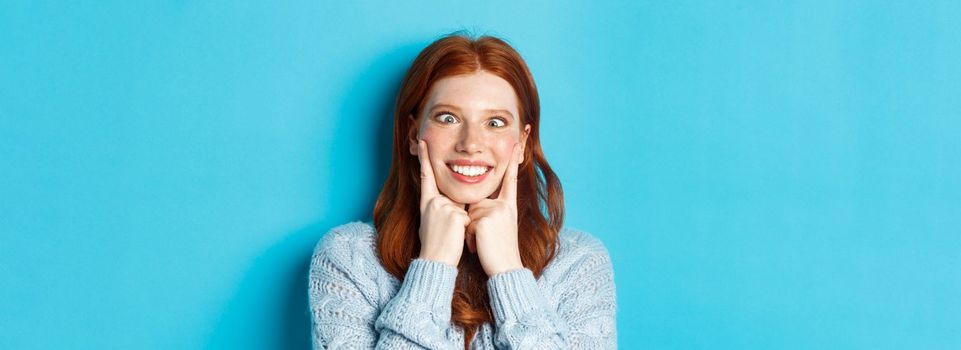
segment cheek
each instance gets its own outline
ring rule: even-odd
[[[436,142],[437,139],[439,139],[439,135],[435,132],[428,130],[426,131],[422,131],[418,134],[418,138],[424,140],[429,143]]]
[[[424,140],[427,145],[428,150],[432,163],[435,168],[441,165],[445,156],[450,153],[450,149],[453,147],[451,141],[452,138],[441,130],[425,128],[418,135],[418,139]]]
[[[516,143],[519,142],[519,138],[517,136],[501,137],[492,145],[492,149],[493,149],[497,158],[499,164],[504,164],[506,170],[506,165],[510,163],[510,158],[513,154],[513,148]]]
[[[436,130],[432,130],[428,128],[429,129],[423,129],[418,135],[418,139],[422,139],[427,143],[428,149],[432,151],[435,150],[441,151],[446,146],[447,142],[447,138],[443,133]]]

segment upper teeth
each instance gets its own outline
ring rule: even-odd
[[[488,167],[484,166],[468,166],[452,165],[451,168],[456,172],[468,176],[478,176],[488,171]]]

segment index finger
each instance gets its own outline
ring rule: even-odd
[[[520,144],[516,143],[513,147],[512,152],[512,156],[511,158],[501,186],[501,190],[498,198],[503,198],[512,202],[512,203],[516,203],[517,184],[518,166],[519,168],[518,159],[520,156]]]
[[[419,139],[418,144],[418,156],[420,164],[421,190],[421,207],[423,208],[426,204],[428,200],[436,196],[439,192],[436,185],[433,169],[431,165],[427,146],[425,141]]]

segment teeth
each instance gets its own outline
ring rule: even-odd
[[[470,176],[477,176],[485,173],[488,171],[488,167],[484,166],[469,166],[451,165],[451,168],[456,172],[463,175]]]

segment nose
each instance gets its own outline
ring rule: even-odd
[[[483,150],[484,142],[481,128],[465,123],[460,132],[456,150],[459,152],[471,154],[480,152]]]

